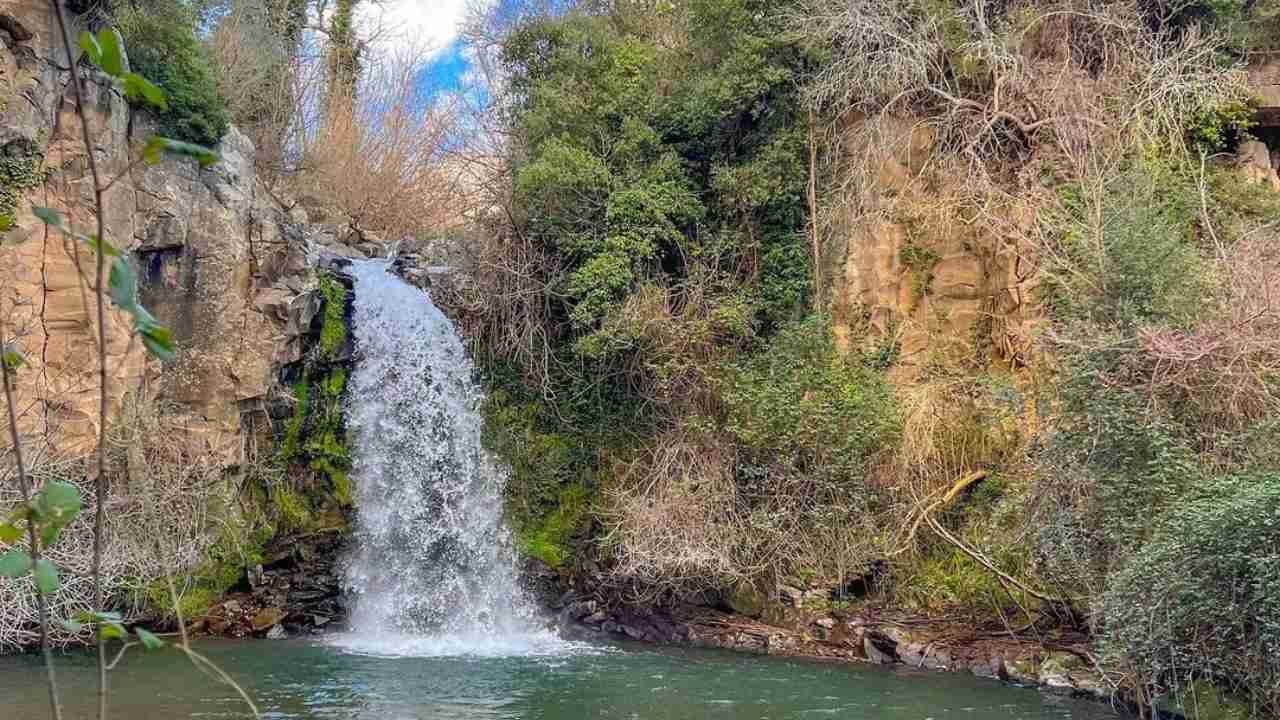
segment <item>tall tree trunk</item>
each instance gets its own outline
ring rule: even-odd
[[[329,31],[328,84],[328,100],[331,113],[340,108],[349,111],[355,95],[356,83],[360,69],[360,46],[354,27],[354,13],[359,0],[337,0]]]

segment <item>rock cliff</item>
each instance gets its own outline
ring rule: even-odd
[[[305,288],[305,227],[294,222],[255,177],[253,144],[233,127],[217,149],[223,160],[205,171],[186,159],[167,160],[157,166],[131,165],[131,151],[152,133],[151,120],[135,111],[103,77],[89,73],[87,102],[99,166],[108,178],[123,175],[107,192],[107,240],[131,254],[141,280],[144,304],[174,332],[179,350],[177,360],[165,366],[146,359],[140,343],[131,340],[126,319],[112,312],[107,324],[111,406],[118,409],[126,394],[145,386],[176,405],[190,438],[235,463],[242,457],[244,417],[261,412],[279,365],[297,359],[299,322],[290,323],[290,307]],[[5,168],[0,187],[0,215],[5,218],[0,248],[0,315],[32,363],[17,387],[25,430],[70,453],[92,449],[98,427],[91,252],[45,227],[32,213],[32,206],[55,207],[76,229],[92,228],[92,189],[68,80],[70,76],[48,4],[39,0],[2,0],[0,8],[0,150]]]

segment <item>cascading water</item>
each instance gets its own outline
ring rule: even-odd
[[[355,650],[392,654],[522,654],[550,649],[559,643],[549,631],[538,627],[532,607],[519,588],[515,554],[502,520],[503,468],[480,446],[482,393],[473,380],[473,367],[450,321],[435,306],[428,295],[388,272],[387,262],[367,261],[352,265],[355,283],[353,324],[357,358],[345,403],[353,457],[356,521],[344,586],[354,602],[350,632],[339,641]]]

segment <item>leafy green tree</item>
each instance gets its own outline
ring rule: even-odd
[[[559,288],[556,335],[581,358],[604,362],[635,347],[608,330],[629,299],[649,282],[668,287],[689,280],[700,267],[748,288],[754,322],[765,331],[803,312],[809,291],[808,247],[803,236],[806,151],[794,85],[805,59],[775,21],[776,4],[747,0],[697,0],[685,3],[661,3],[638,10],[622,7],[596,13],[579,10],[560,17],[540,17],[517,27],[504,45],[504,60],[511,78],[513,123],[522,151],[515,178],[515,200],[522,232],[536,240],[564,272]]]
[[[206,52],[195,35],[196,15],[191,9],[181,3],[166,3],[164,8],[151,7],[124,12],[119,19],[119,26],[129,50],[129,61],[132,69],[162,90],[167,100],[166,107],[158,111],[161,132],[174,139],[206,145],[216,145],[231,125],[225,101],[219,94],[215,75]]]

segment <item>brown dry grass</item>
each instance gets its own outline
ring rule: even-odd
[[[303,138],[300,169],[292,183],[309,204],[337,211],[355,233],[371,232],[388,239],[425,236],[447,227],[458,208],[453,204],[460,186],[458,171],[443,162],[453,128],[454,108],[447,100],[436,96],[420,81],[430,54],[425,48],[403,48],[368,70],[354,103],[329,102],[324,118]]]

